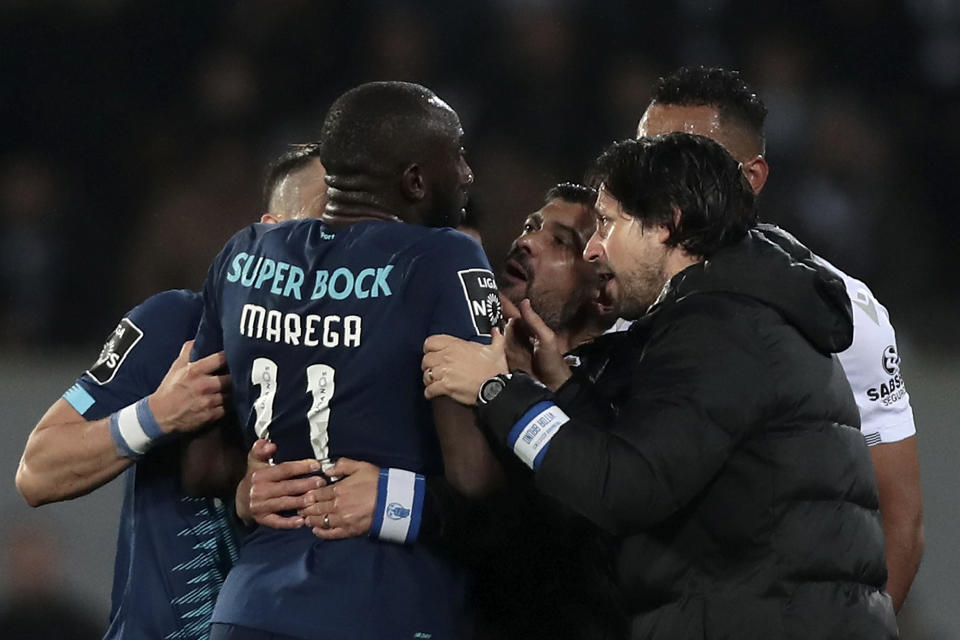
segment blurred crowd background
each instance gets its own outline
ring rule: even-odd
[[[174,287],[198,288],[213,256],[234,231],[257,218],[264,165],[290,143],[313,140],[331,99],[351,86],[376,78],[418,81],[438,91],[461,115],[476,181],[471,209],[494,263],[547,188],[560,180],[577,179],[608,142],[632,135],[655,79],[682,64],[702,63],[740,69],[770,107],[767,155],[773,171],[762,201],[763,216],[792,230],[823,256],[869,283],[907,336],[937,349],[957,345],[952,256],[960,226],[954,205],[960,135],[960,4],[955,0],[838,0],[815,2],[498,0],[494,2],[266,0],[203,2],[176,0],[5,0],[0,3],[1,61],[0,215],[3,222],[0,339],[8,345],[60,346],[98,340],[112,328],[116,315],[157,290]]]
[[[367,80],[406,79],[430,86],[460,113],[476,181],[469,212],[496,267],[526,216],[555,182],[580,179],[593,158],[611,141],[632,136],[656,78],[685,63],[739,68],[769,106],[767,145],[771,176],[760,203],[763,218],[783,225],[836,265],[867,282],[891,312],[903,352],[943,360],[960,354],[960,305],[953,263],[960,226],[953,190],[960,172],[960,0],[827,0],[816,2],[565,0],[416,1],[330,0],[0,0],[0,338],[4,395],[23,405],[4,462],[16,461],[31,425],[77,374],[77,366],[38,404],[25,404],[23,371],[50,376],[35,358],[54,363],[65,352],[92,361],[121,313],[163,288],[200,288],[207,267],[230,234],[260,216],[264,166],[292,143],[315,140],[327,106],[342,91]],[[942,403],[953,393],[934,365],[914,374],[929,381],[920,389],[904,364],[922,439],[925,426],[917,395]],[[931,449],[959,453],[951,444],[930,437]],[[112,532],[99,543],[105,558],[112,557]],[[934,464],[922,458],[926,482]]]

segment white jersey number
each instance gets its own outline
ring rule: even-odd
[[[310,429],[310,441],[315,457],[322,462],[329,461],[329,444],[328,429],[330,417],[330,402],[335,390],[335,368],[324,364],[315,364],[307,367],[307,392],[311,394],[314,402],[306,414]],[[253,405],[257,417],[254,428],[256,435],[260,438],[269,439],[269,428],[273,418],[273,403],[277,389],[277,377],[278,367],[274,361],[263,357],[254,359],[251,375],[252,384],[260,387],[260,394]]]

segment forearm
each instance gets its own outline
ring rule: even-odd
[[[924,539],[922,519],[922,495],[916,438],[912,436],[901,441],[879,444],[869,449],[876,474],[880,509],[885,537],[888,575],[887,590],[892,598],[895,610],[900,610],[919,567],[924,547]]]
[[[120,456],[110,433],[109,418],[88,422],[61,398],[47,412],[28,439],[16,476],[16,486],[28,504],[35,506],[77,497],[88,493],[110,481],[130,465],[133,460]]]
[[[468,497],[477,497],[488,495],[504,484],[502,471],[476,421],[472,410],[459,404],[448,398],[438,398],[433,401],[434,416],[437,432],[443,456],[446,479],[455,490]]]
[[[889,521],[884,517],[883,526],[886,544],[886,555],[888,578],[886,590],[891,596],[895,612],[899,611],[908,593],[920,565],[924,546],[923,526],[919,518],[905,522]]]

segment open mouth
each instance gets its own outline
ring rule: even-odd
[[[612,292],[612,287],[608,286],[614,279],[613,273],[608,271],[602,271],[598,274],[599,280],[598,294],[595,302],[601,314],[605,315],[614,312],[616,306],[614,296]]]
[[[503,275],[509,279],[515,281],[521,281],[525,282],[529,279],[529,275],[522,265],[515,260],[511,259],[504,264]]]

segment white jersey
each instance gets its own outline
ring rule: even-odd
[[[854,336],[852,345],[838,356],[851,387],[861,416],[861,429],[869,446],[899,441],[916,434],[912,408],[900,370],[900,362],[894,329],[890,322],[887,309],[878,302],[865,284],[841,271],[826,261],[821,259],[824,264],[843,279],[853,307]]]
[[[841,271],[820,257],[823,264],[844,280],[853,308],[854,337],[850,347],[838,355],[854,395],[861,418],[861,430],[869,446],[900,441],[916,434],[912,408],[900,371],[900,363],[894,331],[886,308],[878,302],[865,284]],[[627,330],[633,322],[620,317],[606,333]]]

